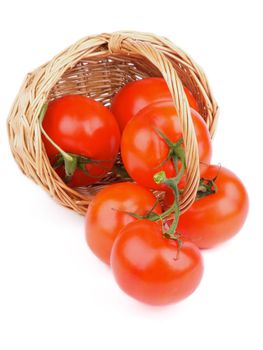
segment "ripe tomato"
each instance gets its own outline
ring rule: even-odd
[[[241,228],[244,223],[248,213],[249,204],[248,197],[245,187],[236,175],[226,168],[210,165],[206,170],[202,177],[210,180],[216,177],[215,183],[217,188],[217,192],[209,195],[196,201],[189,210],[180,216],[177,231],[190,239],[200,248],[210,248],[234,236]],[[171,196],[169,201],[171,202]]]
[[[171,101],[164,101],[152,104],[145,108],[134,117],[127,125],[122,135],[121,148],[122,159],[126,169],[130,176],[138,183],[144,186],[154,189],[165,189],[166,185],[157,185],[153,179],[153,175],[161,170],[165,171],[168,178],[176,176],[176,170],[172,158],[166,161],[169,151],[168,145],[158,133],[157,129],[160,131],[173,142],[178,141],[182,136],[179,118]],[[192,109],[192,118],[194,125],[197,138],[200,161],[206,163],[210,162],[212,152],[211,139],[205,123],[200,115]]]
[[[142,302],[154,305],[162,305],[180,301],[190,295],[197,287],[201,279],[203,272],[203,264],[201,255],[199,249],[192,243],[188,241],[184,241],[178,254],[177,242],[163,237],[160,224],[147,220],[139,220],[129,224],[123,228],[117,237],[113,245],[111,256],[111,265],[116,280],[121,289],[134,298]]]
[[[111,185],[105,188],[97,194],[89,206],[87,211],[85,223],[86,237],[87,242],[92,251],[103,261],[109,264],[112,245],[120,230],[129,223],[137,219],[127,213],[128,212],[144,215],[151,210],[156,202],[156,199],[150,191],[136,184],[127,182],[125,183],[119,183]],[[162,211],[159,202],[153,212],[160,214]]]
[[[162,78],[153,77],[135,81],[127,84],[116,94],[112,100],[111,109],[117,120],[122,131],[130,119],[138,113],[142,109],[152,103],[159,101],[172,99],[170,92],[166,83],[164,79]],[[185,87],[184,86],[184,90],[188,100],[190,106],[197,111],[199,111],[198,105],[190,90]]]
[[[112,167],[114,163],[119,149],[120,137],[120,133],[117,122],[111,112],[100,103],[83,96],[77,95],[68,95],[49,103],[43,122],[43,128],[51,139],[65,152],[89,158],[90,162],[83,165],[84,171],[79,168],[76,169],[68,185],[71,186],[81,186],[93,183],[104,176]],[[54,157],[60,153],[43,134],[42,139],[48,156],[53,164]],[[59,175],[63,177],[64,173],[64,165],[58,169]]]

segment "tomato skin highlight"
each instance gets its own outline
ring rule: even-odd
[[[122,135],[121,148],[122,159],[126,169],[130,176],[138,183],[146,187],[159,190],[168,189],[165,185],[156,184],[153,178],[154,174],[160,171],[165,171],[167,178],[176,177],[176,171],[173,163],[171,159],[162,164],[169,152],[169,147],[157,132],[156,129],[160,131],[173,142],[178,141],[182,136],[180,121],[172,102],[168,101],[162,101],[151,105],[145,108],[134,117],[127,125]],[[196,111],[192,110],[192,118],[197,138],[200,161],[209,164],[211,159],[212,153],[211,137],[205,123],[200,115]],[[181,183],[180,187],[184,186],[185,177]]]
[[[90,174],[90,176],[79,169],[77,169],[68,185],[72,187],[77,186],[84,186],[96,182],[100,179],[112,168],[119,150],[120,140],[120,133],[118,125],[114,117],[110,111],[100,103],[84,96],[76,95],[67,95],[49,103],[48,108],[43,121],[43,128],[54,142],[66,152],[84,156],[102,162],[96,163],[90,163],[85,166]],[[51,161],[59,152],[47,139],[43,134],[42,138],[47,154]],[[65,176],[64,165],[56,170],[61,177]]]
[[[126,125],[129,121],[133,117],[141,110],[147,106],[158,101],[168,100],[172,101],[172,97],[169,90],[168,86],[163,78],[155,77],[147,78],[128,83],[116,94],[112,100],[111,109],[112,112],[115,116],[119,124],[121,131],[123,131]],[[196,110],[196,111],[200,111],[198,105],[190,90],[185,87],[184,86],[184,90],[186,94],[190,107]]]
[[[85,224],[86,240],[89,246],[95,255],[103,261],[108,264],[110,263],[110,256],[113,243],[120,230],[127,224],[136,220],[137,219],[125,212],[131,212],[141,215],[145,215],[153,207],[156,202],[156,199],[150,191],[143,187],[134,183],[125,182],[111,185],[100,191],[95,197],[88,208],[85,220]],[[159,202],[153,212],[160,214],[162,210]]]
[[[200,282],[203,272],[203,261],[199,249],[192,242],[184,241],[177,258],[177,243],[162,236],[161,225],[147,220],[139,220],[129,224],[123,228],[117,237],[113,245],[111,256],[111,266],[116,280],[121,289],[132,297],[144,303],[155,305],[164,305],[180,301],[190,295],[197,287]]]
[[[212,179],[218,174],[215,183],[218,189],[217,192],[199,200],[194,203],[189,210],[180,216],[177,231],[187,237],[192,241],[200,248],[210,248],[227,240],[234,236],[242,227],[247,217],[249,206],[249,201],[247,192],[244,186],[238,177],[231,171],[223,167],[220,168],[214,165],[209,165],[203,175],[205,179]],[[169,201],[171,204],[171,195]]]

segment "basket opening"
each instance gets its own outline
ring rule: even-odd
[[[153,76],[160,78],[161,74],[157,68],[146,59],[140,56],[124,55],[106,55],[99,57],[95,57],[87,59],[83,59],[77,63],[74,67],[66,71],[52,88],[50,92],[48,100],[50,101],[69,94],[73,94],[84,95],[102,103],[107,107],[109,107],[113,96],[126,84],[129,82]],[[78,187],[74,189],[83,194],[95,193],[109,183],[124,181],[129,179],[118,178],[110,171],[103,179],[96,183],[85,187]],[[121,164],[120,154],[116,161],[116,166]]]
[[[158,69],[147,59],[144,56],[119,54],[112,54],[107,56],[103,55],[80,60],[74,67],[66,71],[52,88],[49,95],[49,101],[69,94],[77,94],[87,96],[101,102],[107,107],[110,105],[112,97],[126,84],[132,81],[149,77],[161,77],[162,75]],[[207,108],[203,96],[189,71],[188,67],[179,62],[174,60],[173,64],[182,82],[192,93],[197,101],[203,118],[207,120]]]
[[[50,101],[69,94],[77,94],[86,96],[102,103],[107,107],[109,107],[113,96],[126,84],[133,81],[149,77],[161,77],[162,75],[158,69],[146,58],[138,55],[128,55],[112,54],[107,56],[103,55],[80,60],[75,66],[64,73],[51,90],[49,96]],[[206,108],[204,102],[200,97],[201,95],[197,86],[192,80],[188,69],[179,62],[174,62],[174,65],[183,83],[194,95],[203,113],[203,118],[206,119]],[[75,188],[75,190],[84,194],[89,194],[92,192],[96,192],[107,184],[126,180],[124,179],[118,179],[111,171],[105,177],[97,183],[84,187]],[[116,164],[121,165],[121,158],[119,154]]]
[[[52,89],[49,95],[49,100],[52,100],[68,94],[77,94],[87,96],[100,102],[109,107],[112,98],[123,86],[129,82],[140,79],[153,76],[160,78],[161,74],[157,68],[146,59],[140,56],[130,56],[110,55],[97,58],[83,59],[77,63],[74,67],[67,71],[65,73],[57,82]]]

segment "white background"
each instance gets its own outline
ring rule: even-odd
[[[263,268],[262,189],[262,127],[263,43],[262,39],[263,27],[261,1],[181,1],[148,2],[144,1],[51,1],[18,1],[10,0],[1,4],[0,21],[1,49],[0,100],[0,187],[1,218],[0,235],[0,349],[5,350],[25,350],[144,349],[262,349],[263,299],[262,272]],[[250,197],[250,213],[246,225],[234,239],[216,249],[204,252],[205,272],[201,285],[193,295],[179,304],[161,308],[153,308],[138,303],[121,292],[115,283],[110,270],[94,257],[84,241],[83,217],[57,205],[46,193],[21,173],[11,155],[8,144],[6,128],[6,120],[11,104],[26,73],[50,59],[61,50],[86,35],[115,30],[135,30],[151,32],[166,36],[189,53],[205,70],[221,109],[220,118],[214,144],[214,163],[220,162],[238,174],[246,184]]]

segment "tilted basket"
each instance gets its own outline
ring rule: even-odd
[[[218,111],[218,106],[212,95],[205,75],[202,70],[188,55],[165,38],[146,33],[132,32],[117,32],[111,34],[105,33],[83,38],[56,56],[50,61],[27,75],[12,107],[8,120],[8,128],[10,144],[13,155],[23,172],[46,190],[61,204],[79,213],[84,214],[94,194],[102,186],[92,185],[84,189],[72,189],[66,185],[51,166],[41,139],[41,133],[39,121],[40,111],[45,103],[59,97],[69,94],[78,94],[87,96],[102,102],[105,106],[109,106],[112,98],[120,88],[128,82],[147,77],[163,77],[167,83],[173,98],[174,104],[180,119],[185,147],[187,172],[187,182],[180,203],[181,213],[188,209],[194,200],[200,180],[199,171],[199,162],[197,142],[187,99],[183,89],[183,85],[189,89],[197,100],[200,112],[207,125],[212,138],[215,130]],[[104,186],[111,182],[110,173],[102,184]]]

